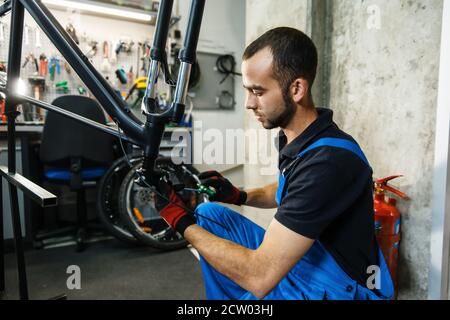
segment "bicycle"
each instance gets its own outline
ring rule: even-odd
[[[183,49],[180,52],[180,68],[176,83],[171,77],[165,49],[170,25],[173,0],[162,0],[159,7],[154,39],[150,53],[151,61],[145,91],[141,104],[141,109],[146,119],[144,123],[133,114],[125,102],[120,98],[96,69],[92,65],[76,44],[45,6],[39,0],[7,0],[0,8],[0,17],[11,10],[11,29],[8,72],[2,87],[0,84],[0,90],[6,94],[6,115],[8,120],[8,136],[14,138],[15,134],[14,120],[17,116],[16,107],[19,103],[29,103],[38,107],[57,113],[115,136],[120,140],[138,146],[143,152],[141,168],[135,172],[152,190],[163,173],[155,171],[155,162],[159,153],[159,147],[166,124],[171,123],[180,123],[184,112],[189,81],[192,66],[196,64],[196,50],[205,0],[193,0]],[[19,76],[24,15],[25,8],[90,90],[117,125],[117,131],[107,126],[102,125],[47,103],[15,92],[12,85]],[[165,82],[174,87],[174,100],[168,109],[163,109],[160,105],[156,95],[156,81],[160,72],[164,73]],[[9,155],[9,172],[15,172],[15,153]]]
[[[26,195],[43,206],[56,205],[56,197],[25,178],[16,173],[16,119],[19,115],[17,108],[20,104],[29,103],[39,108],[54,112],[114,136],[122,140],[137,146],[143,150],[142,167],[136,171],[140,181],[154,192],[158,192],[155,187],[163,174],[155,169],[155,164],[159,154],[159,148],[166,124],[171,122],[180,123],[185,110],[186,100],[191,69],[196,60],[196,52],[204,9],[206,0],[192,0],[183,48],[179,55],[180,66],[176,83],[171,77],[167,61],[166,46],[174,0],[161,0],[150,54],[151,60],[145,94],[141,104],[141,109],[145,116],[145,123],[136,118],[109,84],[93,66],[85,55],[70,36],[40,0],[6,0],[0,7],[0,17],[11,11],[11,24],[7,74],[6,81],[0,81],[0,91],[6,95],[5,112],[8,122],[8,168],[1,168],[0,173],[7,181],[10,189],[11,209],[18,264],[20,297],[28,300],[28,294],[22,240],[21,226],[17,190],[21,189]],[[25,8],[32,17],[105,110],[118,126],[117,130],[69,112],[50,104],[16,92],[15,87],[20,77]],[[160,72],[164,72],[165,81],[174,88],[174,100],[167,109],[161,107],[158,102],[155,85]],[[4,283],[0,282],[0,290],[4,288]]]

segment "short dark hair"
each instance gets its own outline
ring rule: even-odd
[[[250,58],[263,49],[270,48],[273,56],[273,76],[279,82],[282,89],[287,90],[294,80],[298,78],[303,78],[308,81],[310,93],[315,79],[318,61],[318,55],[316,47],[312,40],[305,34],[301,31],[293,28],[285,27],[279,27],[268,31],[250,44],[245,50],[243,56],[244,61]]]

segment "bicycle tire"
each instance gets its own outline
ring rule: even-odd
[[[115,161],[107,171],[99,182],[97,196],[97,205],[98,217],[107,231],[116,238],[126,243],[136,245],[140,244],[140,243],[122,222],[119,210],[118,196],[120,187],[123,179],[131,169],[131,168],[126,157],[122,157]],[[133,164],[142,160],[142,156],[139,154],[133,154],[128,156],[129,161]]]
[[[187,246],[188,242],[179,234],[174,230],[161,218],[154,205],[154,199],[155,195],[149,189],[138,185],[135,181],[137,177],[136,170],[141,167],[142,163],[138,163],[124,178],[119,191],[119,211],[123,221],[135,238],[144,244],[158,249],[167,250],[173,250],[182,248]],[[168,166],[169,170],[174,170],[174,176],[170,179],[173,184],[175,179],[181,182],[188,187],[195,188],[198,182],[194,176],[199,173],[193,166],[187,165],[183,166],[193,174],[182,177],[180,176],[181,166],[173,164],[170,158],[158,158],[156,167],[160,167]],[[206,197],[195,193],[191,191],[183,191],[179,194],[185,202],[188,208],[194,210],[199,203],[206,201]],[[139,222],[134,211],[136,207],[143,210],[142,217],[144,217],[145,223]]]

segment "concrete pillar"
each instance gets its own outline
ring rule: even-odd
[[[355,137],[365,152],[374,170],[374,177],[383,177],[395,174],[404,174],[404,178],[394,182],[395,186],[409,195],[411,200],[398,202],[402,215],[402,240],[400,249],[399,274],[400,299],[426,299],[427,295],[431,217],[431,201],[436,113],[442,7],[442,1],[430,0],[421,1],[355,0],[333,1],[332,19],[334,28],[331,37],[331,60],[329,84],[330,106],[335,112],[335,121],[346,131]]]

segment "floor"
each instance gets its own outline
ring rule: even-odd
[[[26,252],[26,259],[29,293],[30,299],[48,299],[65,293],[70,300],[84,299],[148,299],[152,300],[181,299],[192,300],[205,299],[203,280],[199,261],[188,248],[169,252],[163,252],[146,247],[131,247],[114,239],[93,243],[83,253],[77,253],[73,246],[64,247],[41,250],[33,250]],[[14,254],[7,254],[5,258],[6,278],[6,291],[0,299],[19,299],[18,288],[17,272]],[[81,289],[68,289],[67,284],[76,284],[72,273],[67,273],[68,267],[74,265],[80,267],[80,281]]]

